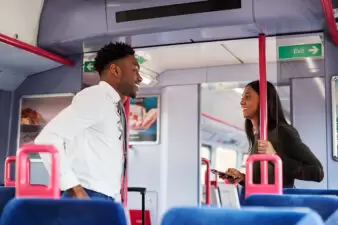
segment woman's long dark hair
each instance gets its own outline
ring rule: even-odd
[[[277,127],[278,124],[287,124],[280,99],[276,89],[272,83],[268,82],[267,83],[267,102],[268,130],[272,130]],[[254,143],[254,138],[255,140],[252,122],[248,119],[246,119],[245,122],[245,130],[249,143],[250,149],[251,149]],[[257,80],[246,85],[246,87],[251,87],[259,96],[260,94],[259,81]],[[259,124],[260,117],[258,112],[258,114],[258,126]]]

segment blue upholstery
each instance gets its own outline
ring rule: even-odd
[[[240,205],[244,205],[245,203],[245,188],[246,187],[242,186],[239,191],[238,193],[239,195],[239,199]]]
[[[15,198],[15,187],[0,187],[0,216],[2,213],[4,208],[7,204],[8,202],[14,198]]]
[[[309,195],[334,195],[338,196],[338,190],[334,190],[320,189],[303,189],[289,188],[285,188],[287,189],[283,189],[283,193],[286,194],[295,194],[304,195],[302,194]]]
[[[256,206],[279,207],[307,207],[317,212],[322,218],[325,222],[338,208],[338,198],[334,197],[327,196],[309,195],[251,195],[246,199],[245,206]]]
[[[215,208],[176,208],[167,212],[164,217],[161,224],[164,225],[246,225],[250,224],[271,225],[323,225],[323,221],[318,214],[310,210],[297,210],[293,208],[289,210],[269,209],[237,209]]]
[[[337,210],[325,221],[325,225],[337,225],[338,219],[338,210]]]
[[[52,225],[54,224],[63,225],[127,225],[126,215],[123,207],[121,204],[105,200],[84,200],[64,199],[58,200],[22,198],[24,199],[14,199],[9,202],[5,208],[0,223],[2,225]]]

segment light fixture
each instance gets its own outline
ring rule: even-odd
[[[145,76],[142,76],[141,74],[142,79],[142,83],[147,84],[145,85],[150,85],[148,84],[152,83],[152,80]]]
[[[243,88],[235,88],[232,90],[239,94],[243,94],[244,90]]]
[[[143,71],[145,70],[141,67],[140,71],[139,72],[142,78],[142,83],[148,85],[152,84],[153,83],[154,83],[156,75],[154,76],[155,75],[150,75],[149,72]]]
[[[315,73],[319,71],[319,69],[318,69],[316,64],[312,58],[308,57],[306,58],[305,59],[307,63],[308,67],[308,68],[311,73]]]

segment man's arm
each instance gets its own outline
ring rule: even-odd
[[[35,140],[35,144],[52,144],[58,149],[60,157],[60,176],[61,190],[69,190],[71,194],[76,195],[77,192],[79,196],[84,193],[81,192],[84,191],[79,182],[71,167],[69,159],[67,155],[65,146],[66,142],[72,140],[77,135],[86,129],[101,121],[107,112],[106,107],[104,96],[100,94],[100,90],[94,90],[95,92],[93,90],[85,90],[74,97],[72,104],[63,110],[52,120],[48,123]],[[51,161],[50,155],[40,154],[43,162],[47,170],[50,171]]]

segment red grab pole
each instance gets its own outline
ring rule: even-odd
[[[260,139],[262,140],[266,140],[268,139],[268,135],[267,130],[268,132],[267,115],[267,82],[266,61],[266,37],[264,34],[260,34],[259,37],[259,72],[260,76],[259,77],[260,99]],[[264,184],[268,184],[268,162],[266,161],[262,161],[261,164],[262,171],[261,172],[261,183]]]

